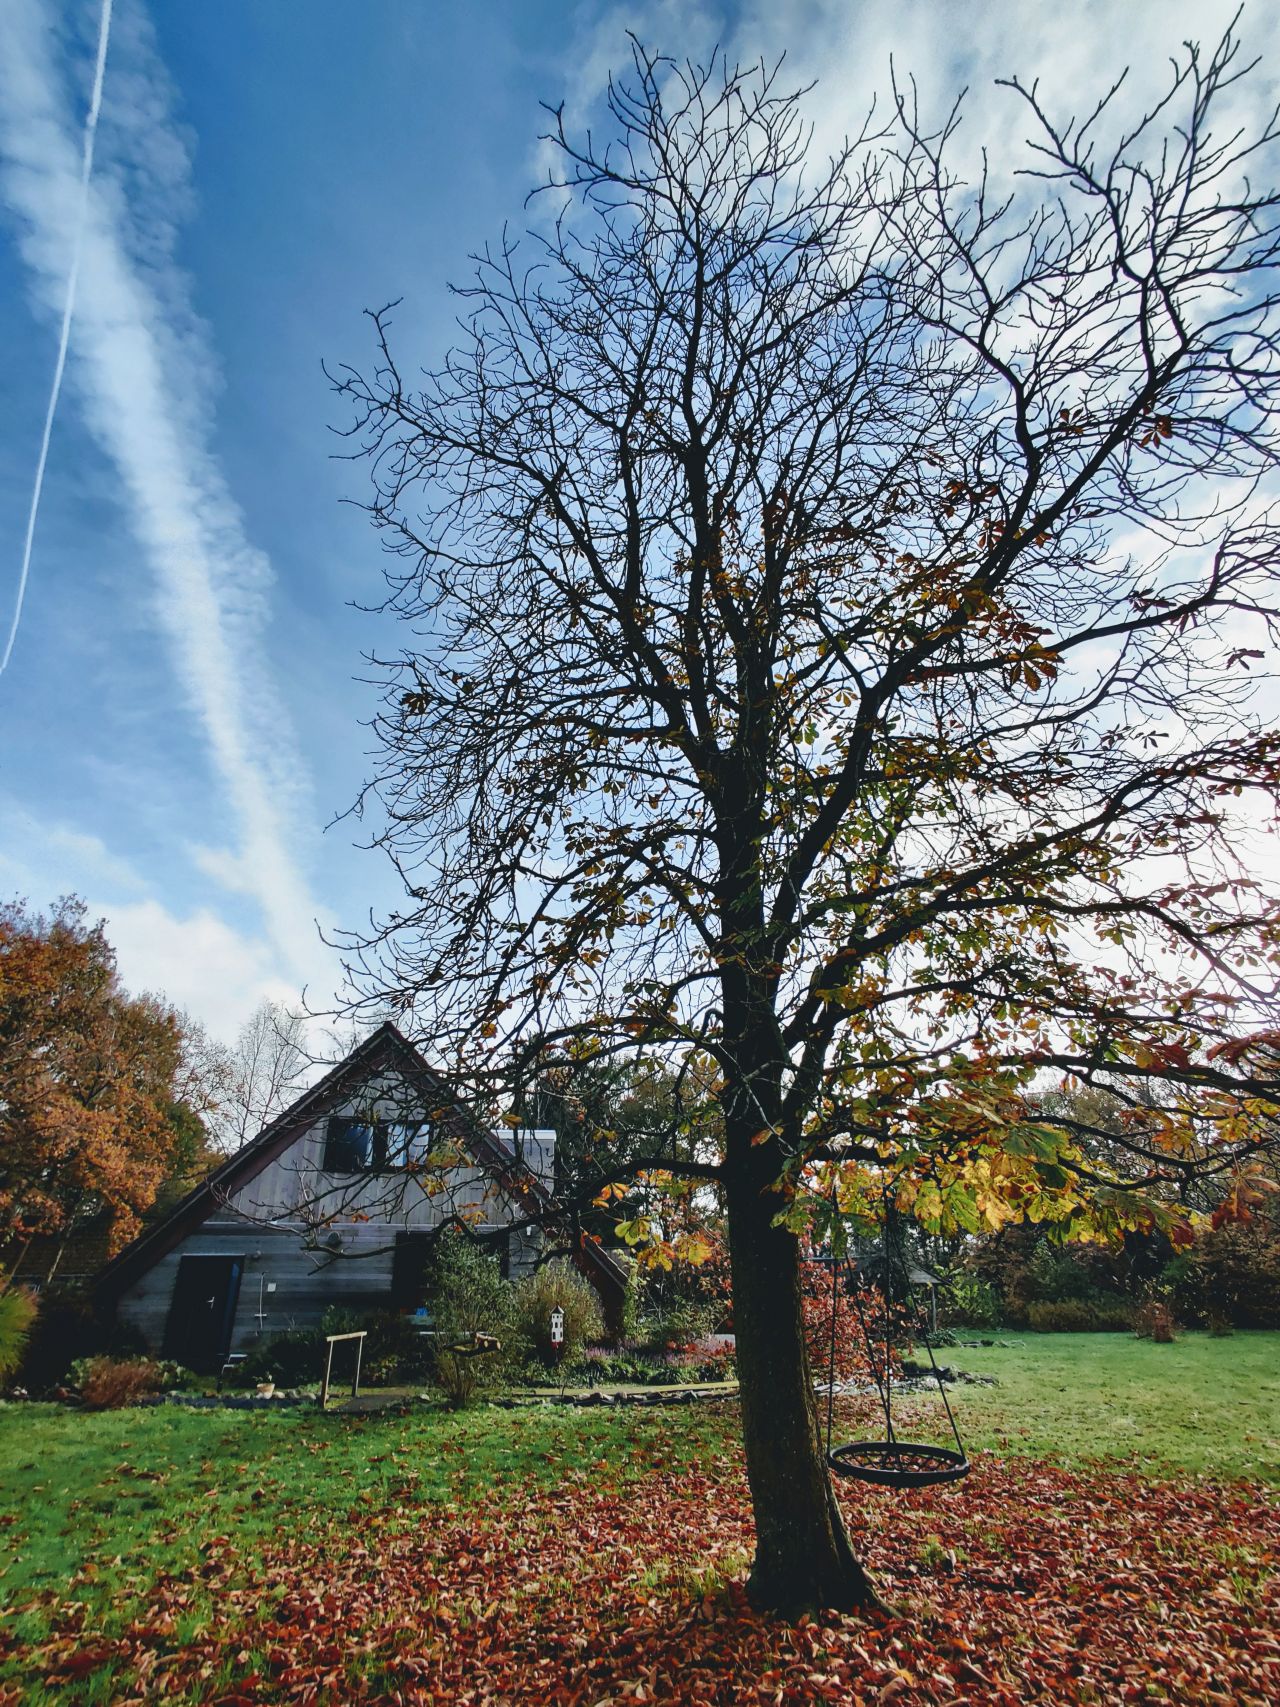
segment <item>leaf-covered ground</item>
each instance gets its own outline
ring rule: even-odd
[[[3,1707],[39,1701],[378,1701],[412,1703],[756,1703],[1210,1702],[1245,1706],[1280,1701],[1280,1511],[1273,1489],[1190,1478],[1149,1481],[1130,1471],[1071,1471],[982,1455],[969,1482],[942,1493],[848,1495],[849,1520],[898,1615],[890,1620],[840,1617],[782,1627],[753,1616],[740,1593],[752,1541],[749,1510],[727,1407],[714,1419],[685,1412],[533,1421],[528,1437],[551,1445],[534,1463],[508,1440],[507,1473],[486,1487],[460,1466],[422,1498],[407,1435],[368,1423],[342,1433],[294,1431],[295,1457],[329,1463],[346,1498],[290,1504],[276,1528],[250,1521],[274,1505],[278,1489],[259,1463],[244,1465],[236,1502],[212,1502],[205,1517],[166,1515],[190,1545],[187,1564],[151,1575],[142,1559],[115,1563],[119,1585],[109,1603],[98,1590],[114,1563],[101,1557],[77,1580],[28,1591],[0,1622]],[[352,1476],[353,1451],[392,1461],[372,1489]],[[524,1421],[498,1412],[466,1429],[512,1430]],[[136,1465],[134,1480],[165,1472]]]

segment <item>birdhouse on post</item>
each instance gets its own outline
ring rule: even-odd
[[[550,1336],[552,1347],[563,1347],[564,1339],[565,1314],[563,1308],[557,1305],[552,1309],[550,1317]]]

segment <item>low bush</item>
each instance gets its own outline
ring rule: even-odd
[[[360,1350],[361,1383],[372,1387],[423,1383],[432,1376],[434,1361],[431,1345],[413,1319],[389,1310],[358,1312],[333,1307],[325,1313],[320,1326],[288,1329],[255,1342],[228,1378],[237,1386],[254,1386],[271,1379],[283,1388],[318,1387],[323,1377],[328,1354],[326,1335],[364,1331],[366,1337]],[[355,1360],[355,1346],[349,1343],[335,1348],[333,1371],[334,1384],[349,1383]]]
[[[286,1330],[266,1337],[250,1346],[243,1361],[233,1371],[230,1378],[236,1385],[253,1386],[272,1380],[283,1387],[318,1386],[323,1376],[326,1353],[324,1334],[319,1327]]]
[[[943,1327],[998,1328],[1003,1321],[1000,1295],[992,1284],[961,1269],[950,1275],[938,1290],[938,1306],[939,1320]]]
[[[121,1408],[134,1404],[161,1391],[162,1366],[147,1359],[120,1360],[108,1357],[96,1357],[86,1361],[79,1382],[80,1396],[86,1408],[97,1411]]]
[[[695,1231],[709,1253],[701,1262],[678,1260],[669,1269],[633,1267],[622,1321],[623,1339],[627,1344],[648,1344],[659,1350],[700,1340],[712,1332],[733,1332],[730,1262],[724,1227],[691,1212],[687,1201],[675,1210],[675,1223],[667,1230],[674,1235]]]
[[[1133,1321],[1133,1330],[1137,1337],[1149,1339],[1156,1343],[1166,1344],[1173,1343],[1175,1336],[1175,1324],[1172,1310],[1167,1300],[1158,1296],[1151,1296],[1142,1301],[1136,1310]]]
[[[45,1393],[63,1384],[73,1363],[96,1355],[123,1359],[146,1357],[146,1341],[135,1329],[107,1320],[86,1302],[66,1299],[42,1300],[22,1357],[18,1379],[32,1393]]]
[[[664,1355],[604,1347],[588,1347],[584,1353],[579,1367],[589,1385],[645,1385],[665,1383],[671,1380],[670,1367]]]
[[[20,1287],[14,1287],[0,1295],[0,1380],[7,1380],[20,1365],[37,1311],[36,1301],[30,1292]]]
[[[1133,1307],[1122,1301],[1093,1299],[1030,1303],[1027,1308],[1027,1323],[1033,1330],[1043,1332],[1127,1332],[1134,1327]]]
[[[961,1333],[956,1327],[941,1325],[936,1328],[932,1328],[920,1336],[920,1343],[928,1342],[935,1350],[960,1346],[963,1342]]]
[[[1189,1251],[1168,1263],[1161,1278],[1162,1288],[1168,1293],[1180,1320],[1205,1326],[1217,1318],[1236,1328],[1280,1328],[1280,1233],[1272,1223],[1260,1218],[1249,1224],[1230,1224],[1204,1233]]]
[[[175,1361],[131,1356],[123,1358],[100,1356],[79,1359],[71,1365],[67,1373],[67,1386],[82,1393],[86,1382],[99,1365],[111,1364],[117,1366],[146,1365],[150,1373],[152,1391],[160,1393],[172,1391],[198,1382],[200,1378]]]
[[[870,1368],[865,1338],[855,1302],[841,1287],[834,1298],[834,1347],[832,1328],[833,1301],[830,1289],[829,1272],[806,1263],[801,1302],[804,1333],[810,1366],[815,1378],[826,1381],[834,1360],[835,1379],[870,1378]],[[877,1293],[873,1304],[869,1298],[863,1305],[871,1317],[881,1308]]]
[[[1130,1257],[1123,1249],[1052,1241],[1041,1225],[1015,1222],[994,1235],[974,1241],[962,1258],[962,1272],[990,1286],[997,1301],[998,1324],[1031,1326],[1031,1306],[1048,1304],[1081,1304],[1104,1310],[1123,1306],[1132,1278]],[[996,1327],[997,1320],[970,1319],[968,1326]]]
[[[600,1339],[606,1330],[596,1289],[567,1262],[560,1260],[543,1265],[516,1286],[512,1310],[512,1332],[521,1355],[546,1369],[576,1362],[587,1345]],[[564,1314],[562,1347],[553,1347],[551,1340],[551,1312],[558,1306]]]
[[[1088,1264],[1080,1247],[1050,1244],[1047,1240],[1036,1245],[1027,1264],[1027,1285],[1030,1299],[1035,1302],[1055,1304],[1070,1303],[1093,1303],[1098,1288],[1097,1281]]]
[[[322,1326],[324,1335],[364,1330],[366,1336],[361,1352],[361,1381],[373,1387],[424,1383],[433,1376],[435,1364],[433,1342],[423,1334],[421,1322],[410,1316],[391,1310],[378,1310],[362,1313],[332,1309],[325,1313]]]
[[[736,1378],[736,1364],[732,1350],[727,1346],[718,1350],[665,1351],[657,1354],[639,1349],[616,1350],[606,1347],[587,1347],[576,1370],[591,1385],[660,1385],[728,1381]]]
[[[634,1338],[637,1345],[657,1353],[694,1344],[713,1332],[724,1315],[723,1305],[716,1302],[691,1300],[683,1298],[663,1299],[650,1292],[645,1295],[642,1308],[636,1323]]]
[[[732,1381],[737,1377],[736,1358],[733,1349],[726,1345],[718,1347],[701,1347],[686,1352],[668,1353],[669,1367],[677,1372],[675,1378],[683,1382],[695,1383]]]

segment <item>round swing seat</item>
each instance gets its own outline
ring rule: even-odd
[[[827,1452],[827,1463],[833,1473],[879,1486],[898,1488],[921,1487],[957,1481],[969,1473],[970,1465],[963,1451],[930,1444],[894,1440],[890,1441],[860,1441],[834,1447]]]

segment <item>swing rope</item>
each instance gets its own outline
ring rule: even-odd
[[[826,1418],[826,1452],[829,1459],[832,1448],[833,1409],[834,1400],[837,1299],[837,1280],[839,1260],[833,1250],[831,1263],[832,1283],[830,1322],[830,1338]]]

